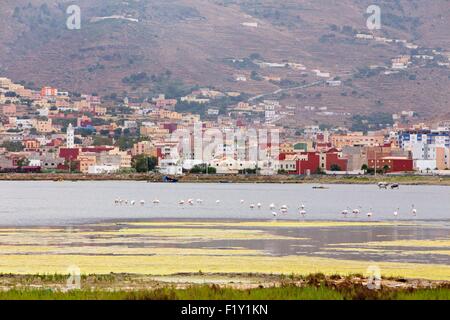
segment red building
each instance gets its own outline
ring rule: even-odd
[[[315,174],[320,166],[320,157],[318,153],[314,152],[307,152],[305,153],[301,153],[301,155],[302,159],[296,161],[296,174],[301,175],[311,174]]]
[[[326,171],[324,170],[331,171],[336,170],[337,167],[341,171],[347,171],[348,163],[348,159],[341,158],[338,150],[334,149],[330,149],[327,153],[313,152],[291,153],[280,153],[279,158],[280,161],[295,161],[295,170],[293,171],[289,170],[289,174],[305,175],[318,173],[319,170]]]
[[[106,152],[110,151],[114,149],[114,147],[108,146],[94,146],[92,147],[84,147],[80,150],[83,152],[88,152],[97,153]]]
[[[175,123],[165,123],[164,125],[163,123],[163,128],[169,131],[169,133],[172,133],[177,130],[177,124]]]
[[[59,148],[59,157],[62,158],[67,161],[73,161],[77,159],[79,154],[80,154],[80,149],[76,148]]]
[[[327,142],[317,142],[315,145],[315,149],[320,152],[328,150],[332,147],[331,143]]]
[[[331,171],[335,168],[339,168],[340,170],[338,171],[347,171],[348,161],[348,159],[342,158],[340,157],[339,152],[337,149],[330,149],[325,155],[325,168],[327,171]]]
[[[92,122],[91,118],[88,117],[84,115],[83,116],[77,119],[77,126],[80,127],[84,128],[87,127],[92,126],[93,123]]]
[[[414,171],[413,159],[406,158],[402,157],[383,157],[376,160],[376,170],[382,170],[388,167],[387,172],[391,173],[396,172],[410,172]],[[375,159],[368,159],[368,167],[375,170]]]

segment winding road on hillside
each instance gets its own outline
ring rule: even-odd
[[[300,86],[289,88],[279,89],[273,92],[262,94],[252,97],[248,99],[248,102],[251,102],[265,97],[274,95],[279,94],[284,92],[289,91],[307,88],[311,87],[325,83],[325,80],[321,80],[312,83]]]

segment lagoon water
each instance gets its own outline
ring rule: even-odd
[[[88,182],[16,181],[1,181],[0,186],[0,226],[57,226],[113,220],[148,219],[200,219],[271,220],[272,216],[269,206],[272,202],[277,206],[277,210],[284,204],[290,209],[286,215],[279,215],[277,219],[296,220],[301,219],[298,208],[303,203],[306,207],[307,213],[306,220],[336,220],[367,221],[366,212],[373,211],[372,221],[399,220],[442,220],[445,225],[450,221],[450,187],[442,186],[400,186],[400,190],[379,190],[376,185],[327,185],[327,189],[314,189],[312,184],[189,184],[180,183],[172,184],[125,181]],[[348,208],[350,212],[361,205],[361,213],[358,218],[351,214],[345,217],[339,212]],[[117,205],[113,202],[117,198],[135,200],[135,205]],[[194,205],[178,205],[181,200],[194,199]],[[417,217],[411,215],[412,205],[418,210]],[[253,204],[262,203],[261,209],[249,207]],[[399,207],[399,216],[395,219],[393,212]],[[157,199],[161,202],[157,205],[152,204],[152,199]],[[195,199],[203,199],[203,204],[196,204]],[[146,200],[144,207],[139,204],[140,200]],[[215,200],[221,200],[218,205]],[[245,200],[244,205],[239,201]]]

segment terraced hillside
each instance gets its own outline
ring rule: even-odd
[[[343,119],[350,114],[378,111],[416,110],[422,117],[430,117],[449,108],[450,69],[434,62],[418,61],[405,71],[386,77],[383,72],[370,72],[370,66],[388,67],[392,58],[404,54],[418,54],[435,50],[443,53],[450,51],[450,2],[446,0],[381,0],[377,1],[359,0],[282,0],[128,0],[76,1],[54,0],[3,0],[0,13],[0,74],[11,77],[17,81],[24,80],[31,86],[53,85],[73,91],[94,92],[104,95],[114,92],[141,95],[178,86],[183,82],[186,86],[201,85],[213,86],[225,90],[238,90],[253,95],[270,92],[320,80],[312,70],[317,70],[345,80],[343,87],[331,88],[324,85],[302,90],[286,91],[283,96],[287,103],[304,106],[326,107]],[[374,2],[382,8],[382,29],[375,32],[376,36],[413,42],[419,49],[409,49],[400,43],[386,43],[354,39],[357,32],[367,33],[365,9]],[[66,26],[66,9],[72,3],[81,7],[82,21],[81,30],[68,30]],[[298,120],[327,122],[327,116],[299,112]],[[261,67],[263,62],[281,64],[302,64],[304,68]],[[246,82],[235,81],[239,74],[248,78]],[[436,58],[445,62],[446,57],[444,53]]]

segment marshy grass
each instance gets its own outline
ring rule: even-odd
[[[12,290],[0,292],[0,299],[3,300],[340,300],[345,299],[343,295],[333,289],[322,287],[307,287],[301,288],[292,286],[243,290],[227,288],[221,288],[217,286],[212,286],[200,285],[198,286],[192,286],[185,289],[164,288],[151,290],[123,291],[81,290],[74,290],[66,292],[41,289]]]
[[[450,282],[425,282],[421,284],[416,280],[410,283],[405,278],[394,278],[386,279],[391,285],[382,284],[379,290],[370,289],[366,286],[363,274],[356,274],[345,276],[334,274],[328,276],[322,273],[303,275],[292,274],[283,276],[242,274],[237,275],[229,280],[227,285],[210,284],[194,284],[189,281],[190,277],[203,276],[202,273],[179,275],[185,277],[186,284],[180,287],[173,283],[158,282],[150,277],[125,274],[81,275],[83,286],[80,290],[66,290],[67,275],[56,274],[42,275],[22,275],[0,274],[0,279],[6,289],[0,292],[0,300],[450,300]],[[259,284],[251,287],[234,286],[232,279],[240,279],[245,278],[254,278]],[[126,287],[118,287],[119,283],[126,283]],[[260,284],[266,283],[265,287]]]
[[[405,292],[399,292],[397,296],[399,300],[450,300],[450,288],[440,288],[438,289],[421,289],[413,291]]]
[[[288,286],[242,290],[212,286],[201,285],[189,287],[185,289],[164,288],[151,290],[121,291],[91,290],[74,290],[66,292],[42,289],[30,289],[20,290],[16,289],[0,292],[0,300],[450,300],[450,288],[407,290],[371,290],[362,286],[356,286],[352,288],[334,288],[323,286],[315,286],[297,287],[292,285]]]

